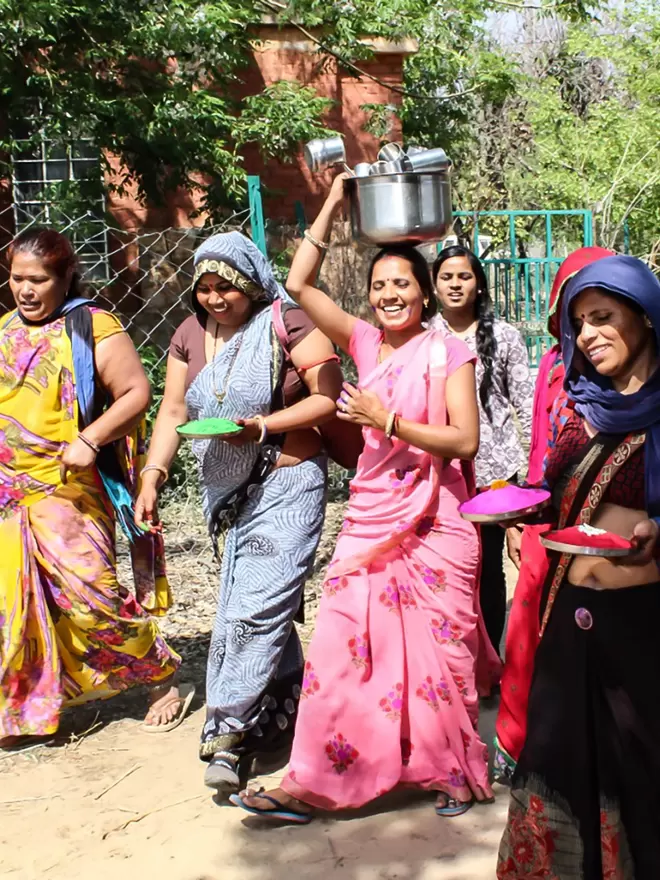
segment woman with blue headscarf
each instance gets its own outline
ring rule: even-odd
[[[542,635],[529,700],[527,738],[514,775],[508,822],[500,850],[497,876],[500,880],[529,877],[563,880],[656,880],[660,875],[660,645],[656,627],[660,614],[660,573],[657,562],[660,507],[660,282],[642,262],[629,256],[609,256],[584,268],[567,284],[562,307],[562,354],[566,366],[565,389],[575,408],[546,461],[545,480],[551,489],[560,529],[586,525],[633,540],[634,556],[616,559],[548,551],[551,565],[544,587],[540,622]]]
[[[137,521],[157,521],[157,495],[180,444],[176,428],[188,419],[229,418],[242,426],[242,432],[222,439],[192,441],[200,476],[203,508],[214,540],[224,535],[218,608],[210,646],[207,673],[207,709],[200,754],[209,763],[204,782],[226,796],[239,788],[239,764],[260,759],[261,768],[281,756],[287,759],[302,681],[303,656],[293,622],[302,604],[304,582],[311,569],[322,529],[326,490],[327,459],[316,427],[332,418],[343,378],[331,343],[288,298],[265,257],[249,239],[235,232],[211,236],[195,253],[192,293],[193,314],[176,330],[171,343],[163,401],[157,418],[136,510]]]

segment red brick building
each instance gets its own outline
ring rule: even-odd
[[[414,43],[390,44],[380,40],[364,41],[374,49],[374,58],[359,65],[365,72],[378,79],[380,83],[365,76],[355,76],[341,68],[335,59],[319,54],[317,44],[307,39],[294,27],[280,28],[275,24],[264,21],[255,32],[253,62],[245,72],[242,90],[244,96],[258,93],[265,87],[281,80],[293,80],[314,88],[320,96],[329,98],[335,103],[326,120],[326,125],[344,136],[349,164],[374,159],[379,146],[377,139],[362,129],[368,117],[361,107],[366,104],[400,105],[400,96],[387,86],[401,87],[405,56],[415,51]],[[318,208],[331,178],[327,175],[311,175],[303,161],[302,150],[288,163],[271,159],[265,164],[255,144],[244,151],[246,173],[260,175],[263,183],[266,215],[270,220],[293,223],[295,219],[295,204],[300,201],[308,217],[312,216]],[[108,206],[121,228],[150,228],[181,227],[203,224],[203,218],[190,219],[190,213],[199,206],[193,194],[182,192],[173,192],[165,209],[151,209],[139,203],[136,198],[110,198]],[[401,138],[400,122],[394,115],[391,139],[397,140]]]

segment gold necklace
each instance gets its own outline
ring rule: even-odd
[[[216,322],[214,334],[213,361],[214,366],[213,377],[214,394],[219,404],[223,404],[229,389],[229,384],[232,372],[239,352],[242,344],[242,336],[235,348],[226,375],[223,389],[219,392],[216,382],[216,370],[215,365],[219,332],[219,324]],[[231,338],[224,343],[228,344],[234,337],[235,333]]]

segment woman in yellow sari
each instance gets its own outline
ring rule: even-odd
[[[165,612],[169,597],[158,536],[130,534],[138,600],[117,583],[114,521],[128,525],[139,448],[136,430],[150,401],[149,384],[133,344],[115,317],[94,307],[79,296],[75,253],[66,237],[43,227],[20,234],[9,248],[10,286],[17,308],[0,322],[0,749],[13,746],[25,736],[48,736],[56,731],[63,706],[111,696],[134,685],[152,685],[152,704],[146,723],[151,730],[171,728],[187,709],[174,680],[181,659],[166,645],[151,615]]]

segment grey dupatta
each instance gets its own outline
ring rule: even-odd
[[[190,419],[218,417],[234,419],[265,415],[271,412],[281,377],[283,354],[272,323],[270,304],[277,298],[289,301],[285,290],[276,280],[269,262],[251,241],[237,231],[212,236],[197,249],[194,259],[194,267],[215,271],[214,264],[221,263],[231,267],[250,283],[249,297],[262,307],[229,341],[211,363],[200,372],[185,395]],[[265,448],[253,443],[238,447],[219,440],[193,440],[193,451],[198,463],[201,478],[203,510],[211,528],[220,513],[262,465],[263,476],[278,456],[279,450],[275,441]]]

